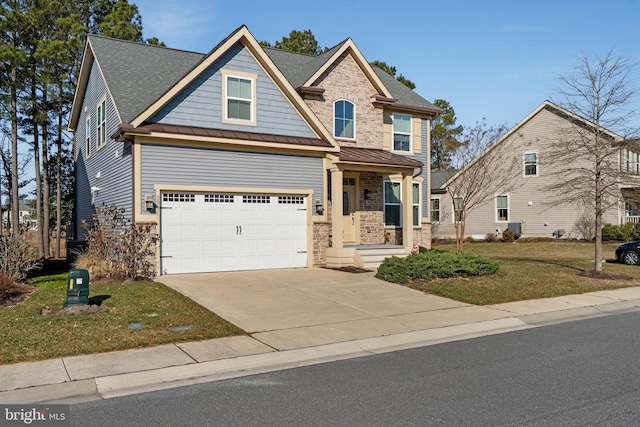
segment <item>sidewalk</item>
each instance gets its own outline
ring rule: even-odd
[[[0,366],[0,400],[3,404],[52,403],[76,403],[103,399],[254,374],[382,353],[513,331],[584,318],[634,311],[640,309],[640,287],[486,306],[446,307],[429,312],[428,322],[423,313],[416,313],[414,330],[357,339],[345,339],[345,331],[337,328],[333,341],[314,346],[284,344],[282,350],[261,342],[260,336],[241,336],[196,342],[173,344],[134,350],[61,358]],[[403,324],[412,324],[411,315],[404,315]]]

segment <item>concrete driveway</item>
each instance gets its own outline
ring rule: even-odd
[[[508,316],[502,311],[479,307],[431,295],[373,278],[374,273],[348,273],[325,269],[285,269],[235,272],[168,275],[162,276],[157,280],[189,297],[201,305],[244,330],[254,338],[278,350],[284,350],[387,335],[465,323],[472,317],[474,321],[499,319]]]

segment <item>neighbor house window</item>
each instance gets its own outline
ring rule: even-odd
[[[400,182],[384,181],[384,216],[385,226],[401,226],[401,186]]]
[[[497,219],[497,221],[509,221],[508,208],[508,195],[501,195],[496,197]]]
[[[98,105],[97,110],[96,124],[97,126],[97,148],[101,148],[106,142],[106,98]]]
[[[412,197],[413,219],[413,227],[420,227],[420,183],[413,183],[412,190]]]
[[[334,102],[334,136],[338,138],[355,139],[355,106],[352,102],[345,100],[339,100]]]
[[[90,139],[91,135],[91,121],[90,117],[87,117],[86,121],[85,132],[85,143],[86,143],[85,147],[85,151],[86,157],[89,157],[91,153],[91,143]]]
[[[393,151],[411,152],[411,116],[403,114],[393,114]]]
[[[253,121],[253,80],[249,78],[245,78],[228,75],[226,78],[226,119],[233,120]]]
[[[524,172],[525,176],[538,176],[538,164],[537,153],[524,153]]]
[[[430,202],[431,203],[430,208],[431,206],[430,213],[430,218],[432,222],[439,222],[440,220],[440,199],[438,198],[432,198]]]
[[[457,197],[453,199],[454,214],[454,221],[462,221],[464,217],[464,205],[463,198],[459,197]]]

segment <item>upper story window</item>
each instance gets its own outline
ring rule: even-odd
[[[90,117],[86,117],[85,132],[85,157],[89,157],[91,153],[91,121]]]
[[[524,153],[524,176],[538,176],[538,160],[537,153]]]
[[[411,152],[411,116],[409,115],[395,113],[393,116],[393,151]]]
[[[97,148],[101,148],[106,142],[106,98],[98,104],[97,110],[96,121],[97,129],[96,127],[97,133]]]
[[[338,138],[355,139],[355,106],[352,102],[345,100],[339,100],[334,102],[334,136]]]
[[[257,75],[234,71],[228,71],[222,70],[223,82],[223,122],[250,125],[255,125],[256,119],[256,83]]]
[[[524,153],[524,176],[538,176],[538,153]]]
[[[640,174],[640,153],[637,153],[629,149],[625,149],[625,154],[624,165],[623,167],[626,172],[637,174]]]
[[[507,195],[500,195],[496,197],[496,206],[497,212],[496,210],[497,218],[496,216],[497,221],[503,221],[507,222],[509,220],[508,197]]]
[[[455,222],[462,222],[465,217],[464,210],[465,212],[464,206],[465,204],[463,198],[459,197],[455,197],[453,200],[453,207],[454,211],[453,220]]]

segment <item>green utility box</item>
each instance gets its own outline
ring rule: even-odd
[[[88,270],[82,269],[72,269],[69,273],[67,283],[67,298],[63,305],[64,308],[77,304],[88,304],[89,288],[89,274]]]

